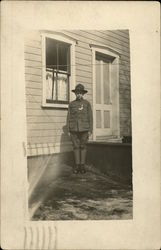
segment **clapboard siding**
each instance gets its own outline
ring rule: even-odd
[[[122,63],[120,59],[120,71],[119,75],[120,81],[120,129],[121,135],[131,135],[131,94],[130,75],[130,64],[128,60],[122,61]],[[129,39],[129,35],[128,31],[111,31],[118,39],[124,41],[124,43],[126,38],[130,48]],[[130,57],[130,52],[129,54],[129,59]]]
[[[42,89],[42,84],[39,82],[34,82],[34,83],[31,81],[26,81],[26,88],[33,88],[33,87],[38,89]]]
[[[81,48],[80,44],[80,42],[78,46],[76,46],[76,53],[80,53],[85,54],[91,56],[92,56],[91,53],[91,49],[89,47],[87,48],[83,46]]]
[[[67,116],[67,111],[54,109],[50,108],[51,109],[43,109],[39,107],[35,109],[31,109],[27,112],[29,112],[28,116],[48,116],[52,118],[50,119],[52,119],[57,116]]]
[[[26,91],[26,102],[37,103],[42,103],[42,97],[40,96],[33,96]]]
[[[28,124],[28,130],[49,130],[51,129],[57,131],[62,129],[60,128],[59,123],[61,122],[56,119],[52,119],[53,121],[53,125],[52,123],[46,124],[48,123],[38,123]]]
[[[82,71],[90,73],[92,72],[91,66],[89,64],[85,64],[85,66],[82,61],[81,62],[80,60],[76,62],[76,70],[76,74],[79,74],[77,72],[80,72],[81,74],[81,70]]]
[[[30,130],[29,132],[31,137],[39,137],[40,133],[41,135],[41,137],[50,137],[48,136],[55,137],[59,137],[59,139],[62,133],[62,130],[55,130],[49,129],[43,130],[45,129],[41,130],[37,129],[38,130]]]
[[[87,53],[82,53],[78,51],[76,51],[76,58],[80,58],[88,61],[92,61],[92,55],[86,54]]]
[[[114,40],[118,42],[119,41],[120,41],[125,43],[127,47],[129,47],[129,43],[127,37],[126,38],[123,36],[122,36],[119,34],[118,34],[117,30],[116,32],[114,31],[108,31],[110,30],[106,31],[101,30],[97,32],[105,36],[106,38],[106,36],[110,36],[112,40],[113,39],[116,39]]]
[[[25,73],[26,74],[39,76],[42,76],[42,72],[41,68],[27,67],[26,66]]]
[[[36,48],[41,50],[41,40],[38,40],[26,39],[25,42],[25,52],[27,49],[27,47]],[[38,39],[38,35],[37,34],[37,39]]]
[[[95,31],[96,36],[100,38],[104,38],[105,43],[106,41],[108,42],[112,42],[113,46],[117,46],[119,49],[121,45],[123,48],[123,50],[128,51],[129,51],[129,44],[125,38],[124,40],[116,38],[114,35],[109,34],[109,32],[106,33],[106,34],[102,32],[98,31]]]
[[[120,37],[123,37],[129,39],[129,34],[128,30],[116,30],[118,31],[114,31],[120,35]]]
[[[91,87],[92,79],[90,78],[88,78],[84,76],[78,76],[77,74],[77,81],[79,82],[83,82],[81,83],[85,82],[83,83],[89,88],[93,88]],[[90,84],[90,86],[87,85]]]
[[[39,62],[37,61],[25,60],[25,68],[29,67],[28,68],[42,69],[42,62],[41,61]]]
[[[92,51],[89,45],[91,43],[96,44],[100,44],[111,47],[120,53],[119,70],[119,90],[120,94],[119,98],[120,102],[120,131],[121,135],[129,135],[131,132],[131,101],[130,94],[131,96],[130,77],[130,52],[129,35],[128,30],[109,30],[111,31],[99,30],[95,31],[91,30],[72,30],[68,31],[66,30],[61,33],[68,35],[77,40],[77,43],[75,47],[75,67],[76,83],[83,83],[88,91],[86,98],[92,103],[93,98],[92,73]],[[64,142],[69,141],[69,137],[64,134],[63,130],[65,125],[66,125],[67,109],[46,108],[42,108],[42,51],[41,36],[39,32],[34,32],[25,39],[24,57],[25,55],[25,68],[26,90],[26,99],[27,121],[27,130],[28,142],[30,145],[40,143],[58,143],[63,140]]]
[[[41,46],[40,48],[29,46],[25,46],[25,53],[29,53],[41,56]]]
[[[78,44],[80,40],[81,41],[82,41],[86,43],[88,48],[90,43],[99,43],[110,46],[116,49],[121,53],[121,52],[125,52],[123,53],[123,57],[125,57],[129,58],[129,50],[128,50],[122,45],[121,40],[119,44],[118,44],[113,43],[115,42],[109,41],[108,40],[101,37],[99,37],[95,35],[95,31],[93,31],[93,33],[90,31],[86,32],[88,31],[75,31],[75,34],[74,31],[70,31],[69,33],[74,36],[74,38],[78,40]]]
[[[32,96],[42,96],[42,89],[37,89],[33,88],[29,87],[31,88],[26,88],[26,92]]]
[[[35,103],[27,101],[26,104],[26,108],[29,109],[40,109],[41,107],[41,102],[33,102]],[[29,110],[28,112],[30,112]]]
[[[57,122],[62,122],[62,123],[66,122],[66,117],[64,116],[57,116],[57,117],[55,116],[54,118],[46,116],[40,116],[38,117],[32,116],[27,118],[27,122],[32,124],[32,123],[36,124],[34,123],[53,123],[54,121]]]
[[[84,77],[89,78],[92,80],[92,72],[88,72],[81,69],[77,69],[76,74],[76,76],[80,76]]]
[[[29,145],[40,143],[42,144],[47,143],[53,143],[54,146],[56,143],[60,143],[61,139],[61,136],[41,136],[41,133],[40,135],[36,137],[37,136],[28,136]],[[67,142],[69,141],[69,137],[67,136],[63,136],[63,140],[62,144],[63,142]]]
[[[25,60],[35,61],[39,62],[43,62],[42,61],[41,55],[39,55],[31,53],[25,53]]]
[[[129,55],[129,48],[125,43],[120,40],[119,41],[114,39],[107,35],[106,36],[102,35],[96,31],[92,32],[93,31],[87,31],[89,32],[82,31],[82,34],[86,35],[86,33],[88,34],[92,42],[100,42],[105,44],[107,43],[113,47],[114,47],[119,50],[123,51],[128,57]]]

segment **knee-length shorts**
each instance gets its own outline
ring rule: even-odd
[[[88,135],[88,131],[84,131],[86,132],[70,132],[71,139],[73,146],[74,149],[79,149],[77,148],[86,149],[86,145],[88,141],[89,137]]]

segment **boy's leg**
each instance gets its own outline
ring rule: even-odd
[[[78,173],[79,171],[79,166],[81,162],[80,161],[80,140],[77,132],[73,133],[71,133],[71,138],[73,145],[74,157],[75,161],[75,165],[73,171],[74,173]]]
[[[86,155],[87,151],[86,146],[88,139],[88,132],[82,132],[80,142],[80,146],[81,150],[80,154],[81,158],[80,156],[81,160],[80,158],[81,166],[81,173],[85,173],[86,172],[85,167],[86,159]]]

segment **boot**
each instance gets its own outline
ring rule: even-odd
[[[80,158],[80,152],[79,148],[75,148],[77,149],[74,149],[74,155],[75,163],[75,167],[73,169],[73,173],[77,174],[79,172]]]
[[[82,174],[86,173],[85,167],[86,155],[86,151],[87,153],[86,148],[82,148],[81,151],[81,166],[80,171]]]
[[[78,174],[80,170],[79,169],[79,165],[76,165],[73,169],[73,173],[76,174]]]

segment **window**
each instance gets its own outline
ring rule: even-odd
[[[74,78],[75,74],[74,65],[74,51],[75,53],[74,47],[75,43],[71,39],[58,35],[53,35],[43,35],[43,66],[44,64],[43,71],[43,106],[52,107],[67,107],[70,100],[71,100],[70,91],[74,84]]]

